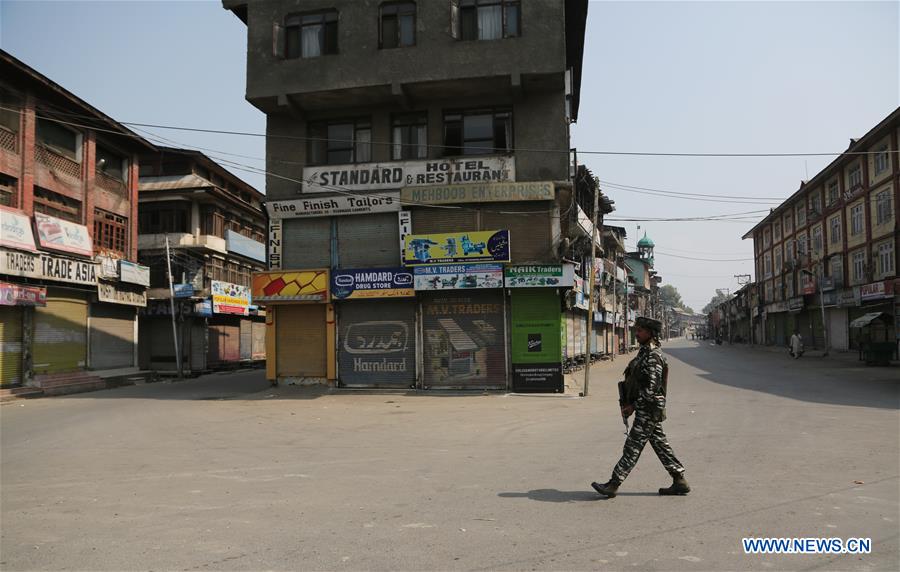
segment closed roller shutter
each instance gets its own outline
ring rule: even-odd
[[[207,369],[207,329],[205,320],[201,319],[194,319],[190,326],[190,333],[191,337],[190,344],[190,370],[193,372],[199,372]]]
[[[505,316],[501,290],[482,290],[456,294],[430,293],[423,298],[424,386],[429,387],[475,387],[506,388],[506,343],[504,330]]]
[[[346,268],[389,266],[396,266],[400,259],[399,226],[397,213],[382,213],[370,215],[346,216],[337,218],[337,228],[339,256],[339,267]]]
[[[252,323],[252,360],[266,360],[266,348],[265,344],[266,330],[266,325],[264,321],[256,321]]]
[[[135,311],[134,307],[99,303],[91,306],[90,333],[91,357],[91,367],[96,370],[105,369],[130,367],[134,366],[134,331]]]
[[[508,229],[510,233],[510,249],[512,261],[516,263],[549,262],[554,260],[551,226],[552,218],[546,212],[554,206],[550,200],[531,203],[508,203],[487,206],[482,209],[481,230],[497,230]],[[515,214],[501,214],[499,210],[517,213]],[[532,212],[536,214],[522,214]]]
[[[415,300],[403,300],[353,301],[341,303],[338,309],[339,335],[338,342],[338,355],[339,377],[341,385],[356,387],[390,387],[403,388],[415,386]]]
[[[276,326],[276,370],[278,378],[289,377],[312,377],[323,378],[327,376],[326,363],[326,326],[325,322],[326,306],[322,304],[312,304],[308,305],[278,305],[275,318]]]
[[[476,210],[467,208],[415,208],[412,213],[413,234],[443,233],[478,230],[478,214]]]
[[[300,220],[283,220],[282,237],[283,246],[282,255],[282,269],[297,269],[331,267],[331,218],[326,217]]]
[[[580,342],[580,354],[587,355],[589,346],[589,342],[587,338],[587,313],[581,312],[577,314]]]
[[[22,361],[23,309],[16,307],[0,306],[0,386],[18,385],[22,383]]]
[[[240,329],[238,318],[226,317],[211,318],[208,328],[208,344],[207,361],[209,365],[218,365],[238,362],[240,358]]]
[[[242,318],[240,321],[240,349],[239,347],[240,360],[251,360],[252,352],[252,323],[250,318]]]
[[[87,351],[87,301],[77,293],[65,294],[50,288],[48,292],[46,307],[35,307],[34,332],[33,368],[36,374],[49,374],[81,370],[85,367]]]
[[[566,346],[566,357],[573,358],[577,353],[577,346],[576,342],[577,338],[576,333],[576,325],[574,317],[574,310],[567,310],[565,318],[566,322],[566,337],[567,341]]]

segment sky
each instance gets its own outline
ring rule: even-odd
[[[589,153],[593,151],[652,153],[823,153],[845,151],[851,138],[861,136],[900,105],[900,2],[628,2],[591,1],[589,9],[580,112],[571,143],[617,206],[608,223],[626,227],[629,248],[646,232],[656,243],[656,267],[666,284],[675,285],[688,305],[698,312],[719,289],[737,290],[736,274],[753,274],[752,243],[740,238],[773,207],[833,160],[830,156],[747,158],[623,156]],[[0,0],[0,47],[119,121],[265,133],[265,116],[245,101],[246,27],[217,1],[63,2]],[[208,155],[256,168],[264,167],[265,139],[145,128],[158,143],[204,149]],[[693,217],[747,212],[745,220],[709,222],[611,221],[617,219]],[[691,200],[648,194],[622,186],[752,199]],[[264,191],[263,176],[231,167],[238,176]]]

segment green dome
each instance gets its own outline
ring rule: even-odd
[[[638,242],[637,246],[640,248],[654,248],[655,244],[652,239],[649,238],[645,231],[644,237]]]

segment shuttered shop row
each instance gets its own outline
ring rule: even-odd
[[[323,378],[327,376],[326,352],[326,304],[299,304],[297,305],[280,305],[276,307],[270,307],[268,311],[274,312],[276,336],[276,370],[278,378]]]
[[[338,304],[338,374],[341,385],[349,387],[371,386],[393,388],[407,388],[415,385],[416,371],[416,307],[414,299],[404,300],[349,301]]]
[[[87,326],[88,304],[86,295],[76,291],[64,291],[60,289],[50,288],[47,293],[46,306],[34,308],[34,317],[33,369],[35,374],[53,374],[80,370],[85,368],[87,356]]]
[[[285,220],[282,229],[283,243],[282,267],[286,269],[321,268],[334,266],[348,268],[398,265],[400,258],[398,213],[380,213],[332,218],[328,217]],[[332,243],[337,245],[336,264],[332,265]]]
[[[92,369],[106,369],[132,367],[134,363],[135,339],[135,325],[136,311],[134,307],[129,306],[99,303],[91,306],[90,329],[91,365]]]

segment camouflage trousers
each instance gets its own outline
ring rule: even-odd
[[[676,457],[674,452],[668,442],[661,423],[652,420],[649,415],[642,412],[637,412],[631,429],[625,443],[622,456],[613,471],[613,478],[624,481],[636,464],[648,440],[666,470],[673,476],[684,473],[684,467]]]

